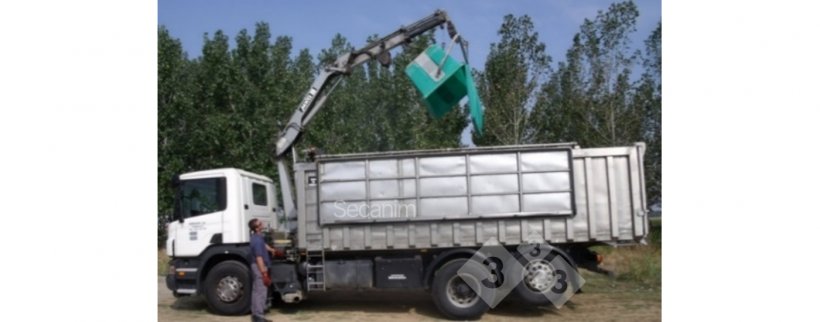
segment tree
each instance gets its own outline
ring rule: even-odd
[[[190,152],[185,143],[185,135],[191,127],[187,120],[192,110],[193,104],[192,90],[193,68],[185,53],[179,40],[171,37],[170,33],[164,26],[160,26],[158,36],[158,194],[158,214],[167,216],[172,208],[173,195],[170,182],[173,175],[185,169],[186,161],[185,155]]]
[[[590,147],[628,145],[641,140],[647,144],[645,159],[646,183],[650,204],[660,202],[661,188],[661,28],[660,22],[650,37],[645,42],[645,53],[631,52],[629,35],[634,32],[638,10],[634,3],[629,1],[613,4],[604,12],[599,12],[594,20],[585,20],[566,55],[566,60],[558,64],[558,68],[541,90],[535,110],[535,136],[537,142],[578,142],[581,146]],[[632,68],[637,63],[643,63],[643,73],[637,82],[631,82]]]
[[[566,61],[558,64],[558,69],[541,89],[535,111],[537,121],[534,128],[537,142],[575,141],[584,146],[607,146],[628,144],[641,139],[641,112],[632,106],[630,76],[634,58],[634,54],[630,52],[629,36],[635,29],[635,25],[638,14],[637,8],[632,1],[612,4],[606,12],[599,12],[594,20],[585,20],[579,33],[574,36],[572,46],[567,52]]]
[[[364,77],[363,73],[360,69],[343,79],[326,102],[320,113],[317,113],[308,128],[304,131],[303,140],[305,146],[314,146],[322,148],[329,153],[337,153],[354,152],[353,148],[359,140],[356,136],[360,129],[356,124],[359,118],[358,107],[355,103],[355,90]],[[320,52],[318,58],[320,66],[326,66],[331,64],[340,56],[347,52],[351,52],[353,48],[346,38],[337,33],[331,41],[331,47]],[[309,89],[308,85],[294,93],[298,102]],[[333,84],[328,84],[327,89]]]
[[[233,130],[237,132],[236,141],[231,142],[235,149],[237,156],[235,166],[264,173],[270,173],[274,170],[269,153],[260,153],[260,151],[270,151],[267,147],[270,141],[270,137],[276,133],[274,128],[268,124],[277,111],[277,107],[272,103],[275,98],[275,93],[280,90],[279,80],[283,78],[276,75],[278,69],[276,59],[277,46],[282,47],[277,39],[277,44],[271,45],[269,26],[265,23],[257,23],[252,38],[245,30],[241,30],[236,38],[236,47],[231,53],[232,61],[235,68],[236,76],[234,81],[231,85],[236,95],[236,110],[230,112],[229,117],[235,121]],[[289,54],[289,43],[284,46],[285,56]]]
[[[649,204],[661,203],[661,197],[661,110],[661,22],[645,41],[645,51],[643,57],[644,72],[635,91],[635,109],[642,111],[644,115],[642,126],[644,141],[648,144],[645,159],[646,183]]]
[[[546,46],[538,40],[538,33],[534,31],[534,26],[529,16],[514,17],[513,15],[506,15],[498,33],[501,37],[500,42],[492,44],[485,66],[484,72],[475,72],[477,85],[485,107],[485,134],[481,138],[473,134],[473,141],[478,145],[505,145],[529,143],[532,139],[532,126],[530,122],[530,115],[535,103],[535,92],[549,71],[550,56],[545,53]]]
[[[231,143],[238,141],[238,134],[237,127],[245,126],[242,122],[234,113],[238,112],[239,94],[235,85],[239,80],[239,74],[233,63],[233,59],[229,50],[228,37],[221,31],[217,31],[211,39],[206,34],[201,57],[195,61],[197,72],[194,82],[196,86],[194,91],[195,99],[194,109],[188,117],[188,121],[192,123],[192,127],[187,133],[187,144],[190,148],[187,166],[193,169],[214,168],[232,165],[233,161],[239,159],[238,147]]]

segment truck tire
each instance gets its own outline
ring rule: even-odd
[[[206,278],[204,288],[206,300],[210,308],[214,313],[222,315],[239,315],[248,313],[250,309],[251,297],[251,289],[252,285],[250,276],[250,272],[247,266],[235,260],[230,260],[219,263],[211,269]]]
[[[561,261],[552,260],[557,257],[564,258],[553,251],[546,256],[529,260],[522,257],[518,257],[519,262],[523,265],[521,282],[515,288],[516,294],[525,302],[532,305],[545,306],[554,306],[548,295],[552,297],[561,297],[567,292],[578,289],[577,285],[572,285],[576,279],[577,270],[565,260]]]
[[[488,304],[475,292],[467,284],[458,273],[459,270],[469,259],[456,259],[447,263],[437,270],[434,276],[431,292],[435,305],[444,316],[450,319],[459,320],[475,320],[480,318],[489,308]],[[475,282],[481,279],[477,276],[475,276]]]

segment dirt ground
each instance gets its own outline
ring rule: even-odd
[[[560,309],[540,307],[530,307],[514,300],[506,300],[483,316],[481,321],[661,321],[661,290],[632,283],[612,280],[606,276],[582,270],[582,275],[586,280],[584,292],[577,294],[565,305]],[[360,322],[379,321],[427,321],[442,320],[429,294],[424,291],[371,291],[365,292],[349,291],[314,294],[307,301],[294,305],[288,305],[277,301],[267,314],[267,318],[276,321],[345,321],[352,320]],[[164,277],[158,277],[158,321],[250,321],[250,315],[229,317],[215,315],[208,312],[207,305],[202,297],[185,297],[176,299],[165,286]]]

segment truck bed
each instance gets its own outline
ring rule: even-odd
[[[337,251],[475,247],[494,242],[510,245],[532,242],[566,243],[597,242],[633,243],[642,241],[648,232],[643,172],[644,143],[637,143],[631,146],[583,149],[570,144],[554,144],[336,155],[320,156],[316,162],[295,164],[299,249]]]

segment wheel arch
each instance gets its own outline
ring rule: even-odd
[[[432,285],[435,272],[441,267],[452,260],[462,258],[470,258],[478,252],[482,257],[485,256],[476,249],[468,248],[458,248],[445,251],[436,255],[434,259],[429,264],[425,266],[422,282],[425,289],[430,289]]]
[[[553,251],[563,258],[569,264],[575,269],[577,270],[578,266],[576,262],[561,246],[554,245],[547,243],[543,243],[547,245],[552,249],[549,250]]]

